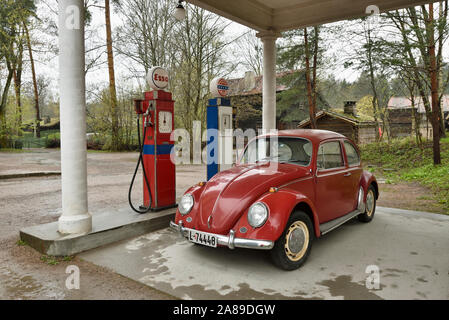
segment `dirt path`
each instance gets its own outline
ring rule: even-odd
[[[0,299],[87,299],[91,300],[98,299],[149,299],[153,300],[174,299],[169,295],[121,276],[106,269],[81,260],[75,257],[70,261],[62,261],[54,266],[40,260],[42,255],[27,246],[20,246],[16,244],[17,236],[6,239],[2,239],[0,243]],[[76,265],[80,271],[80,289],[67,289],[65,284],[68,276],[65,269],[70,265]]]
[[[433,198],[431,190],[416,183],[397,183],[393,184],[379,183],[380,195],[381,195],[377,203],[379,206],[403,209],[438,213],[445,214],[445,210]]]

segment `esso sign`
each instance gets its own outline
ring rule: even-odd
[[[155,90],[161,90],[167,88],[169,81],[168,71],[161,67],[152,67],[154,68],[150,69],[147,75],[147,81],[150,87]]]
[[[222,78],[218,77],[213,79],[210,85],[210,89],[211,93],[214,97],[223,97],[227,96],[229,90],[229,86],[227,81]]]

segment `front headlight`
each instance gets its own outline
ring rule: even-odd
[[[181,199],[180,203],[178,204],[178,208],[181,215],[185,215],[189,213],[191,210],[194,204],[194,199],[192,195],[190,194],[185,194]]]
[[[268,217],[268,209],[266,205],[264,203],[260,202],[255,202],[250,208],[248,212],[248,221],[251,226],[255,228],[261,227],[266,221]]]

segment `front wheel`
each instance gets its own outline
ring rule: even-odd
[[[366,199],[365,212],[357,216],[358,220],[365,223],[369,222],[373,219],[376,207],[376,192],[373,186],[374,185],[370,185],[367,192]]]
[[[275,244],[273,248],[270,252],[271,258],[275,265],[285,270],[294,270],[299,268],[306,260],[310,253],[314,236],[314,231],[312,223],[308,215],[301,211],[295,211],[290,217],[285,230]]]

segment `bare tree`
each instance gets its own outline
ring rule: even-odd
[[[206,100],[209,96],[209,84],[213,78],[218,75],[225,76],[226,72],[234,67],[224,59],[224,50],[230,43],[223,40],[223,31],[227,24],[219,17],[195,6],[188,6],[187,16],[184,22],[177,24],[176,29],[172,37],[174,52],[173,58],[174,66],[172,67],[173,83],[173,91],[177,98],[178,102],[176,106],[177,110],[183,116],[179,118],[182,126],[191,132],[193,121],[198,119],[205,127],[206,111]]]
[[[173,9],[173,1],[167,0],[151,1],[153,0],[121,0],[117,6],[118,13],[122,18],[123,24],[117,28],[117,35],[116,48],[118,53],[124,56],[130,61],[129,67],[134,73],[139,75],[146,74],[152,66],[167,66],[170,64],[171,48],[171,38],[175,21],[171,14]]]
[[[35,114],[35,127],[34,125],[35,130],[34,133],[35,137],[40,138],[40,124],[41,118],[40,120],[39,100],[39,96],[35,66],[33,55],[33,51],[32,49],[30,33],[27,24],[25,20],[23,20],[23,25],[25,33],[28,50],[29,57],[31,65],[32,77],[34,92]]]
[[[444,44],[448,37],[447,35],[448,27],[447,21],[448,9],[448,1],[443,1],[439,3],[439,15],[435,19],[434,4],[420,6],[418,11],[416,8],[409,8],[402,11],[398,11],[388,14],[388,16],[399,33],[403,41],[400,49],[396,49],[400,56],[404,57],[402,68],[408,68],[413,76],[413,80],[421,98],[425,109],[427,120],[431,119],[433,138],[433,149],[434,165],[441,164],[440,147],[440,138],[443,134],[444,128],[441,127],[441,101],[442,95],[440,81],[442,70]]]
[[[309,46],[309,39],[308,32],[307,28],[304,28],[304,47],[305,55],[304,53],[305,61],[305,72],[307,87],[307,93],[309,108],[309,113],[311,128],[313,129],[317,128],[316,117],[315,118],[316,110],[316,102],[317,98],[316,85],[316,76],[317,62],[318,50],[319,34],[318,27],[314,27],[314,38],[315,36],[313,47],[313,64],[311,69],[310,64],[310,56],[311,54]],[[310,75],[312,71],[312,76]]]
[[[429,71],[431,83],[432,114],[433,138],[433,159],[435,165],[441,164],[440,145],[439,138],[440,140],[440,123],[439,118],[441,115],[439,108],[439,96],[438,91],[439,87],[438,80],[437,60],[435,50],[435,41],[434,22],[433,3],[429,3],[429,13],[427,18],[428,34],[428,42],[429,66]]]
[[[105,0],[105,11],[106,33],[107,55],[108,66],[109,82],[109,90],[111,111],[112,125],[111,130],[112,136],[112,140],[111,149],[115,151],[120,148],[119,143],[119,136],[117,102],[117,98],[115,80],[114,63],[112,41],[112,37],[110,13],[110,0]]]
[[[256,36],[256,31],[249,31],[242,36],[238,39],[237,44],[240,52],[239,56],[243,58],[244,61],[243,64],[246,68],[254,72],[256,76],[260,76],[262,74],[263,64],[263,48],[260,40]]]

